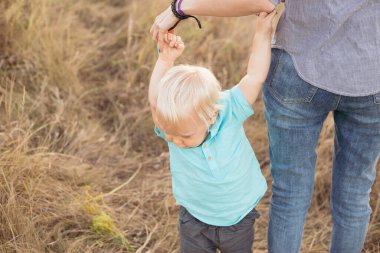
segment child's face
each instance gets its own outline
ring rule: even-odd
[[[168,124],[161,124],[160,118],[158,118],[158,123],[160,123],[159,129],[164,131],[167,140],[174,143],[177,147],[184,148],[196,147],[200,145],[207,137],[208,133],[209,124],[206,125],[199,117],[189,117],[188,119],[182,120],[176,125]]]

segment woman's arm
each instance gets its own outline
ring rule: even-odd
[[[245,16],[250,15],[261,12],[266,12],[268,13],[275,9],[275,5],[271,1],[267,0],[183,0],[181,6],[181,10],[185,13],[189,15],[211,16],[226,17],[230,17]]]
[[[275,9],[275,5],[269,0],[182,0],[181,5],[181,9],[185,14],[190,15],[212,16],[227,17],[234,17],[250,15],[261,12],[265,12],[269,13]],[[173,15],[170,5],[167,9],[157,16],[150,30],[151,35],[155,41],[164,41],[164,36],[167,32],[179,19]]]

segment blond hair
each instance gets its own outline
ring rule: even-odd
[[[195,113],[197,116],[207,124],[214,114],[220,107],[218,104],[221,94],[221,87],[218,81],[212,72],[204,67],[185,65],[179,65],[170,69],[161,80],[159,86],[159,91],[157,96],[156,111],[161,118],[168,123],[172,124],[176,124],[183,119],[187,119]]]

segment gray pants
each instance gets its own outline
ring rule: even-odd
[[[179,223],[180,243],[180,253],[215,253],[217,248],[223,253],[252,253],[252,248],[254,236],[254,221],[261,215],[254,209],[250,212],[237,224],[229,226],[215,226],[206,224],[193,217],[184,207],[180,207]]]

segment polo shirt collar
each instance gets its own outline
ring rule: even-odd
[[[209,128],[209,132],[210,134],[209,139],[213,138],[218,132],[220,128],[221,124],[220,112],[218,112],[218,115],[216,120],[214,124],[212,124]]]

